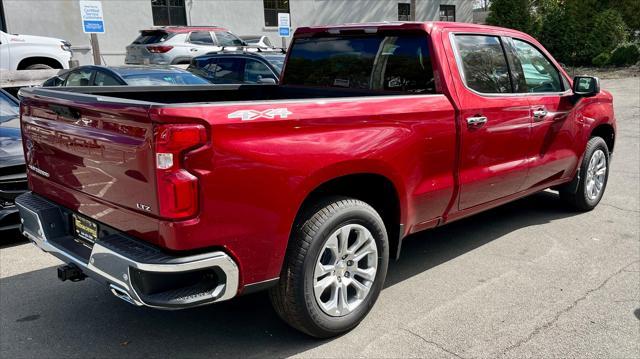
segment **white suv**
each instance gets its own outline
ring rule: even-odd
[[[57,69],[68,68],[72,55],[70,43],[64,40],[54,38],[38,36],[8,34],[4,32],[0,31],[0,70],[25,70],[48,69]]]
[[[246,42],[226,29],[218,26],[166,26],[140,31],[140,35],[126,49],[125,64],[159,64],[164,65],[189,64],[193,57],[215,51],[221,51],[228,50],[237,51],[239,47],[246,46]]]

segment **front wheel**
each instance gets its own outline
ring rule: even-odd
[[[367,203],[354,199],[338,197],[321,201],[304,212],[294,230],[288,249],[279,283],[270,290],[271,301],[278,315],[295,328],[315,337],[324,338],[336,336],[354,328],[367,314],[377,299],[385,280],[388,262],[388,240],[384,224],[378,213]]]
[[[600,137],[592,137],[587,144],[584,157],[580,169],[577,189],[574,193],[571,189],[565,188],[561,188],[559,192],[562,199],[574,209],[581,211],[589,211],[596,207],[603,195],[607,184],[609,172],[610,158],[608,148],[604,140]]]

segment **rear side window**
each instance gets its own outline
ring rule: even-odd
[[[538,93],[543,92],[562,92],[563,88],[559,72],[551,62],[536,48],[530,44],[517,39],[513,39],[515,55],[514,73],[519,74],[515,78],[524,78],[524,85],[521,80],[520,85],[516,90],[520,92]]]
[[[133,44],[152,44],[161,43],[166,41],[174,35],[163,31],[143,31],[133,42]]]
[[[101,71],[97,71],[94,80],[94,84],[97,86],[117,86],[122,84],[112,76]]]
[[[283,82],[288,85],[299,85],[325,87],[336,87],[410,93],[436,93],[433,69],[428,48],[426,34],[393,36],[373,35],[309,38],[296,39],[291,49]]]
[[[480,93],[507,93],[511,92],[511,87],[509,71],[504,51],[499,37],[479,35],[457,35],[455,38],[455,43],[459,57],[460,65],[465,82],[468,87]]]
[[[70,72],[68,76],[66,81],[65,86],[90,86],[90,82],[91,76],[93,71],[89,70],[79,70]]]
[[[259,61],[251,59],[246,59],[244,73],[244,82],[256,83],[262,79],[269,78],[277,80],[272,72],[266,65]]]
[[[213,45],[213,40],[210,33],[208,32],[203,31],[199,31],[197,32],[193,32],[191,33],[189,38],[189,42],[196,44],[209,45]]]
[[[243,40],[242,40],[236,36],[228,32],[222,31],[215,33],[218,43],[219,46],[240,46],[244,45],[244,44]]]
[[[209,79],[214,83],[225,84],[242,83],[243,79],[244,60],[240,58],[219,58],[203,67],[203,72],[205,72],[205,77]]]

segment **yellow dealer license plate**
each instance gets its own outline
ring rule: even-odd
[[[93,243],[97,240],[98,236],[98,225],[95,223],[83,217],[73,214],[72,219],[74,232],[77,237]]]

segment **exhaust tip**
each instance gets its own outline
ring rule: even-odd
[[[122,300],[130,304],[137,306],[141,306],[142,304],[133,299],[127,292],[112,284],[110,286],[110,290],[113,295]]]

